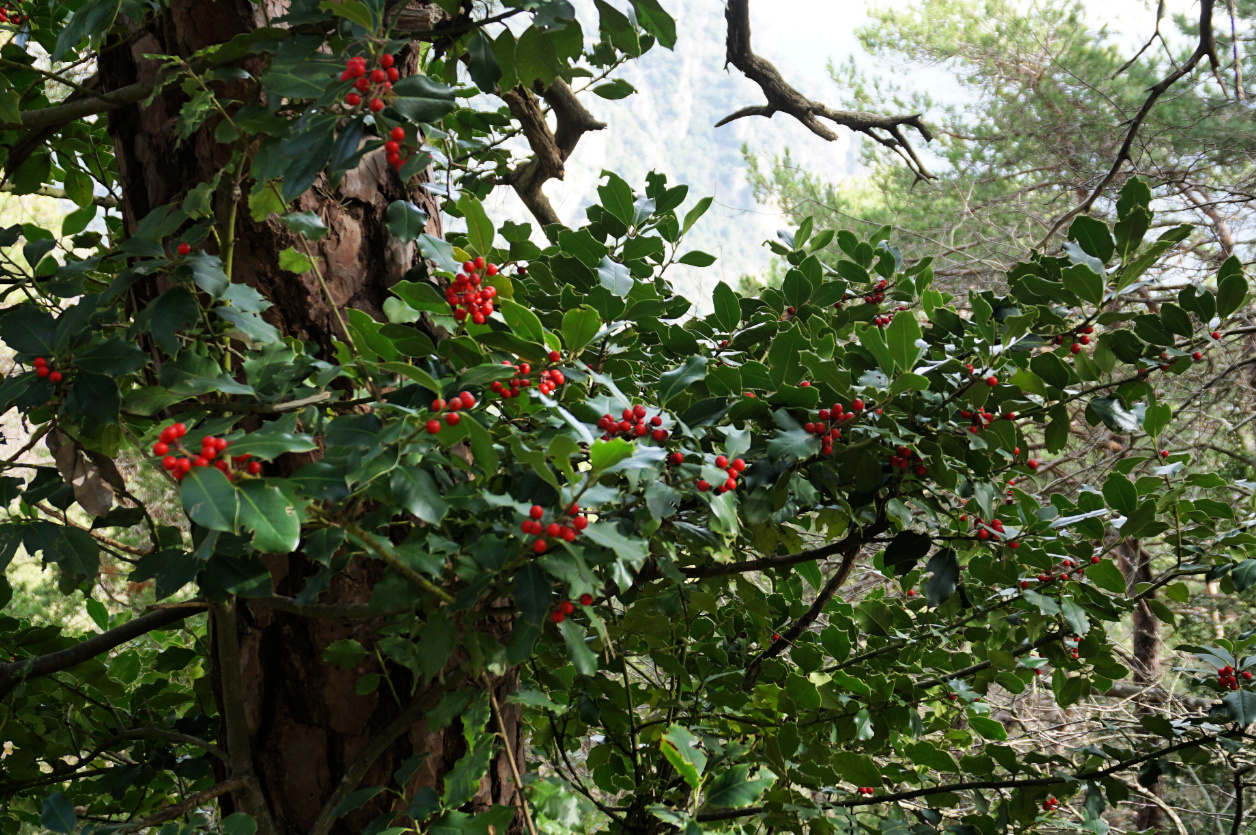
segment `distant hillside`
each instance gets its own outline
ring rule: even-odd
[[[723,70],[725,28],[722,3],[717,0],[673,0],[666,5],[678,18],[679,39],[673,52],[656,47],[641,60],[624,68],[622,74],[639,92],[618,102],[587,96],[586,105],[609,129],[585,135],[568,165],[566,182],[549,182],[544,189],[565,222],[578,223],[586,206],[593,201],[601,170],[613,169],[635,186],[644,186],[644,175],[653,169],[665,173],[671,181],[689,184],[691,200],[710,194],[717,201],[687,243],[717,256],[720,261],[705,270],[679,268],[673,279],[684,293],[694,299],[708,298],[715,283],[722,279],[733,285],[741,274],[763,272],[771,259],[761,244],[786,224],[776,209],[756,203],[746,180],[742,144],[768,158],[789,147],[795,160],[838,179],[855,169],[855,144],[847,133],[839,142],[825,143],[790,119],[747,118],[716,129],[713,124],[736,109],[763,101],[760,90],[734,70]],[[788,45],[763,36],[755,41],[755,49],[778,65],[790,81],[815,99],[831,93],[831,81],[804,74],[787,60]],[[498,190],[498,214],[526,220],[526,210],[504,190]],[[587,34],[597,31],[592,1],[577,3]],[[762,15],[772,4],[756,4]]]

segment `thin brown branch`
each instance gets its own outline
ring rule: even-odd
[[[205,805],[207,801],[229,793],[247,793],[251,789],[243,778],[235,777],[190,796],[179,803],[162,808],[150,816],[130,822],[116,829],[109,830],[118,833],[129,832],[156,826],[180,817],[195,809]]]
[[[726,65],[731,64],[759,86],[767,100],[765,105],[745,107],[718,121],[715,126],[719,127],[737,119],[750,116],[763,116],[771,118],[777,111],[793,117],[825,141],[835,141],[839,136],[817,117],[865,135],[899,154],[919,179],[932,178],[902,132],[903,125],[913,128],[928,142],[932,140],[932,133],[919,114],[889,116],[859,111],[838,110],[807,98],[787,82],[773,64],[757,55],[752,50],[748,0],[728,0],[725,13],[727,24]]]
[[[1219,66],[1212,23],[1213,0],[1201,0],[1199,18],[1199,42],[1195,50],[1187,61],[1152,87],[1142,106],[1130,122],[1121,145],[1109,170],[1086,198],[1077,206],[1060,216],[1045,236],[1035,245],[1035,249],[1042,249],[1073,218],[1090,210],[1098,198],[1116,178],[1124,163],[1132,161],[1131,149],[1139,130],[1160,97],[1175,84],[1194,69],[1204,57],[1208,57],[1214,70]]]

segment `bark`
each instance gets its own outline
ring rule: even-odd
[[[240,601],[232,619],[214,619],[213,672],[220,715],[227,717],[223,681],[239,681],[246,735],[221,735],[232,763],[245,753],[278,835],[307,834],[355,761],[360,769],[381,744],[381,734],[414,703],[400,704],[386,685],[366,697],[354,693],[359,674],[373,669],[374,659],[357,669],[341,670],[322,662],[323,649],[336,640],[353,637],[368,646],[383,620],[309,618]],[[428,232],[441,235],[438,206],[416,182],[403,184],[378,152],[368,157],[333,190],[321,178],[298,202],[296,211],[316,211],[330,230],[323,240],[309,245],[325,277],[331,297],[328,301],[313,274],[298,277],[278,270],[277,253],[299,242],[278,220],[252,221],[245,203],[250,183],[224,181],[218,191],[217,217],[227,218],[235,205],[233,280],[254,286],[274,304],[267,318],[283,332],[328,351],[333,338],[343,339],[335,309],[353,307],[380,318],[389,287],[422,261],[413,245],[400,245],[385,232],[384,213],[391,200],[408,198],[429,211]],[[174,85],[153,100],[116,109],[107,116],[117,158],[125,223],[129,231],[153,209],[180,200],[191,186],[211,181],[228,165],[230,149],[213,141],[213,121],[182,142],[176,136],[176,120],[186,95]],[[284,12],[282,2],[173,0],[169,13],[146,24],[133,23],[128,37],[101,50],[100,79],[106,92],[153,77],[159,67],[145,53],[186,55],[264,25]],[[459,724],[433,734],[418,710],[417,719],[370,761],[357,788],[391,784],[394,771],[416,753],[427,756],[408,784],[408,795],[428,785],[439,791],[445,774],[465,749]],[[378,562],[356,557],[333,578],[321,601],[342,604],[366,604],[383,569]],[[518,801],[508,762],[499,754],[467,812]],[[295,596],[318,567],[298,553],[268,560],[277,594]],[[334,835],[359,832],[379,813],[404,810],[407,804],[385,793],[326,829]],[[492,681],[514,752],[523,749],[518,708],[506,700],[518,683],[514,672]],[[137,311],[167,288],[159,282],[142,281],[133,286],[129,303]],[[221,799],[224,812],[250,809],[251,794],[236,790]],[[400,699],[407,700],[411,684],[406,672],[389,668]],[[416,69],[416,54],[407,48],[398,57],[403,74]],[[453,658],[445,686],[458,684],[457,657]],[[508,619],[489,626],[500,635],[510,630]],[[231,92],[242,98],[259,94],[241,87]],[[235,641],[220,631],[232,623]],[[426,685],[418,685],[416,697],[422,703]],[[512,832],[522,826],[518,814]]]
[[[1134,683],[1148,689],[1158,682],[1160,637],[1158,620],[1144,599],[1134,609],[1132,621],[1132,646]],[[1134,595],[1139,584],[1152,582],[1151,554],[1136,540],[1126,539],[1117,549],[1120,565],[1125,576],[1128,594]],[[1160,831],[1163,819],[1163,809],[1153,801],[1147,799],[1138,806],[1137,829]],[[1138,698],[1138,713],[1143,714],[1155,713],[1153,702]],[[1162,797],[1163,789],[1158,778],[1146,788],[1157,797]]]

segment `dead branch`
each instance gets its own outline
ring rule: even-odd
[[[551,130],[538,101],[527,89],[520,86],[501,94],[514,118],[518,120],[533,152],[533,157],[510,173],[506,180],[515,190],[524,204],[543,226],[560,223],[560,219],[542,190],[543,184],[551,179],[564,179],[564,164],[585,132],[605,129],[606,124],[595,119],[579,101],[568,85],[559,78],[548,87],[536,90],[549,106],[555,118],[556,130]]]
[[[887,116],[859,111],[837,110],[807,98],[785,81],[776,66],[752,52],[748,0],[728,0],[725,14],[727,23],[726,66],[730,63],[759,86],[767,99],[767,104],[742,108],[717,122],[716,128],[746,116],[764,116],[770,118],[778,112],[794,117],[816,135],[828,141],[835,141],[839,136],[817,117],[865,135],[898,154],[919,179],[931,179],[932,175],[927,171],[902,131],[903,126],[915,128],[927,142],[932,140],[932,133],[919,114],[903,116]]]

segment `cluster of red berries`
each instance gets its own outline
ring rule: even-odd
[[[1059,807],[1060,803],[1056,797],[1049,797],[1043,804],[1043,811],[1052,812]]]
[[[970,433],[975,434],[979,433],[982,429],[986,428],[995,420],[999,418],[998,414],[991,412],[987,412],[983,406],[978,408],[977,412],[972,412],[965,410],[960,410],[960,416],[965,419],[971,420],[972,425],[967,429]],[[1007,412],[1002,417],[1007,420],[1015,420],[1015,412]],[[997,381],[991,385],[997,385]],[[988,379],[996,379],[992,377]]]
[[[463,322],[469,317],[474,324],[484,324],[488,317],[494,310],[493,299],[497,293],[496,287],[483,286],[483,278],[497,276],[499,269],[496,264],[486,264],[484,258],[477,256],[474,260],[463,262],[462,271],[456,275],[454,281],[445,289],[446,301],[453,307],[453,316],[456,321]]]
[[[406,136],[405,129],[399,125],[391,129],[388,140],[384,143],[384,147],[388,164],[394,169],[399,171],[409,159],[409,155],[403,158],[401,152],[405,146]]]
[[[739,476],[746,468],[746,462],[741,458],[736,458],[731,461],[723,454],[716,456],[715,466],[724,470],[728,477],[725,482],[715,487],[716,495],[737,489]],[[698,478],[695,482],[697,489],[703,493],[711,489],[711,484],[704,479]],[[679,460],[684,460],[680,453],[672,453],[671,460],[677,464],[676,456],[681,456]]]
[[[551,615],[552,621],[557,624],[562,623],[568,615],[572,614],[575,610],[575,604],[570,600],[565,600],[557,605]],[[591,594],[585,593],[580,596],[579,601],[580,605],[589,606],[593,604],[593,598]]]
[[[1084,576],[1085,566],[1068,557],[1059,565],[1052,569],[1052,573],[1040,573],[1036,578],[1039,583],[1049,584],[1058,577],[1062,582],[1068,580],[1071,572],[1078,580]],[[1097,564],[1101,561],[1099,556],[1092,556],[1090,560],[1091,564]],[[1020,584],[1022,589],[1029,587],[1029,580],[1022,580]]]
[[[864,296],[864,300],[865,304],[880,304],[884,299],[884,291],[888,285],[886,279],[880,279],[874,286],[872,292]]]
[[[54,384],[62,382],[63,377],[62,373],[53,369],[48,363],[45,358],[41,356],[34,359],[32,363],[37,377],[46,378]]]
[[[895,449],[895,454],[890,456],[889,463],[891,467],[905,470],[911,468],[917,476],[926,476],[927,470],[919,454],[905,446],[900,446]]]
[[[1004,531],[1004,523],[997,518],[992,520],[987,524],[981,518],[975,516],[969,524],[972,526],[977,526],[976,538],[981,541],[985,541],[989,540],[998,541],[1001,535]],[[969,522],[969,518],[966,514],[959,517],[960,521],[965,522]]]
[[[816,421],[805,424],[803,429],[807,432],[821,437],[821,454],[826,455],[831,455],[833,450],[833,441],[841,438],[841,432],[838,424],[848,422],[857,418],[859,414],[865,410],[866,406],[863,400],[858,398],[853,401],[849,410],[841,403],[834,403],[831,408],[818,410]]]
[[[362,56],[351,57],[346,61],[345,70],[338,76],[341,81],[354,81],[354,90],[345,96],[345,105],[355,108],[363,102],[363,94],[369,94],[368,109],[375,114],[383,110],[384,102],[379,96],[391,91],[392,85],[399,77],[399,72],[394,66],[395,62],[393,56],[386,54],[380,57],[379,66],[368,73],[366,67],[366,58]]]
[[[1238,690],[1240,686],[1238,681],[1239,675],[1246,681],[1252,680],[1253,674],[1249,671],[1236,672],[1233,667],[1226,665],[1218,670],[1218,683],[1223,687],[1233,690]]]
[[[461,411],[473,408],[477,403],[473,395],[465,391],[447,400],[436,398],[431,405],[432,412],[444,413],[444,424],[455,427],[461,420]],[[427,421],[425,428],[427,432],[434,435],[440,432],[442,425],[441,419],[432,418]]]
[[[869,796],[873,795],[875,793],[875,789],[872,787],[862,787],[858,789],[858,793],[862,795]]]
[[[206,436],[202,439],[200,452],[195,454],[183,447],[179,440],[187,434],[187,425],[179,422],[163,428],[152,450],[155,456],[162,456],[162,466],[180,481],[195,467],[214,467],[222,472],[231,480],[242,471],[250,475],[259,475],[263,469],[260,462],[250,461],[251,455],[247,453],[229,458],[218,456],[229,447],[231,442],[219,437]],[[173,449],[182,452],[182,457],[172,454]]]
[[[7,3],[0,3],[0,23],[8,23],[18,27],[25,22],[27,18],[18,12],[17,7],[6,2]],[[20,4],[24,0],[13,0],[14,3]]]
[[[620,421],[607,412],[599,419],[597,425],[604,433],[601,440],[609,440],[616,435],[640,438],[647,436],[660,443],[665,442],[670,436],[670,432],[662,427],[663,419],[660,413],[648,418],[647,408],[641,404],[636,404],[622,411]]]
[[[1079,658],[1079,650],[1080,638],[1074,637],[1064,637],[1065,648],[1070,651],[1072,658],[1077,659]]]
[[[533,382],[529,375],[533,370],[531,364],[522,360],[516,365],[505,359],[501,364],[515,368],[514,376],[507,384],[496,380],[489,386],[493,392],[506,399],[518,397],[521,390],[532,387]],[[565,375],[557,368],[540,370],[536,388],[543,394],[549,395],[566,382]],[[551,363],[559,363],[562,358],[560,351],[552,350],[547,357]]]
[[[569,543],[574,541],[588,526],[589,522],[586,516],[580,514],[579,504],[572,503],[563,514],[546,524],[541,521],[545,514],[544,508],[539,505],[533,505],[530,509],[529,518],[524,520],[520,526],[523,533],[539,537],[532,545],[534,552],[539,554],[547,551],[549,543],[545,537],[551,540],[560,539]]]

